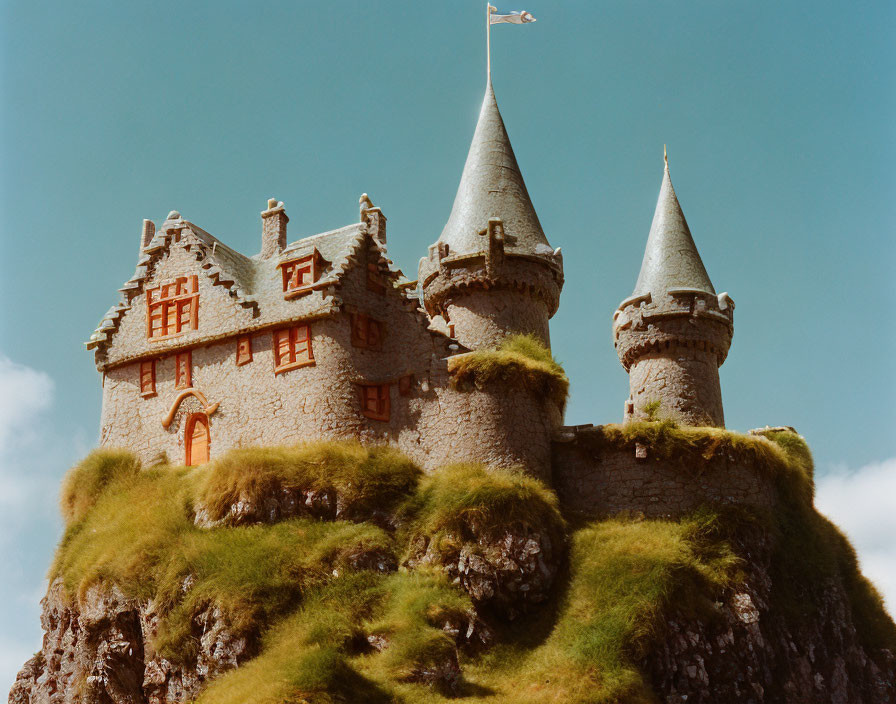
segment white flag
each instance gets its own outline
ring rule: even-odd
[[[532,14],[526,11],[512,11],[506,14],[495,14],[489,13],[489,18],[490,24],[507,23],[520,24],[536,22],[536,20]],[[496,8],[490,7],[491,12],[496,12]]]

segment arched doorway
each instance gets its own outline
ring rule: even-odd
[[[193,466],[204,464],[209,461],[210,441],[209,421],[206,413],[195,413],[188,416],[185,431],[186,465]]]

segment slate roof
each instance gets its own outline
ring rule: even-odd
[[[472,254],[483,250],[484,240],[478,233],[486,228],[489,218],[496,217],[503,219],[506,237],[505,250],[510,253],[548,255],[553,252],[544,233],[530,198],[517,162],[489,80],[474,134],[450,216],[438,240],[449,245],[449,255]]]
[[[663,179],[654,216],[650,230],[641,269],[632,295],[629,299],[649,293],[655,298],[676,289],[694,289],[714,294],[715,291],[698,252],[671,182],[667,159]]]
[[[203,331],[201,338],[213,338],[280,323],[328,315],[339,309],[343,305],[336,289],[343,275],[357,262],[365,240],[378,253],[380,270],[396,285],[404,285],[407,281],[387,257],[384,246],[374,238],[367,235],[367,223],[357,223],[335,230],[307,237],[289,244],[279,256],[264,259],[246,256],[232,249],[201,228],[173,211],[141,253],[135,274],[121,287],[121,300],[108,311],[86,344],[88,349],[96,349],[98,355],[105,353],[124,315],[131,307],[131,301],[144,291],[146,285],[152,278],[155,265],[172,246],[181,246],[196,255],[197,265],[194,271],[209,277],[214,285],[224,286],[236,304],[251,311],[252,323],[238,330],[216,329]],[[316,249],[326,262],[312,293],[290,300],[284,298],[279,263],[312,253]],[[179,231],[179,242],[173,241]]]

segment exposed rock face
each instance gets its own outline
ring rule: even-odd
[[[72,604],[65,596],[61,582],[57,580],[51,586],[43,602],[42,624],[45,631],[43,647],[21,670],[9,694],[9,704],[165,704],[192,701],[208,678],[234,667],[254,653],[247,638],[234,636],[218,610],[210,607],[197,616],[193,623],[198,645],[197,661],[185,667],[172,664],[153,650],[150,641],[158,626],[158,617],[151,602],[139,602],[128,599],[115,587],[92,587],[78,604]]]
[[[813,618],[797,622],[774,605],[771,598],[773,586],[768,569],[768,545],[761,542],[752,546],[749,578],[717,606],[716,618],[698,618],[676,610],[668,620],[666,636],[641,664],[664,704],[714,704],[721,702],[796,704],[891,704],[896,701],[896,660],[888,650],[869,652],[860,642],[845,590],[839,580],[805,586],[805,603],[814,605]]]
[[[430,564],[439,566],[471,596],[477,607],[485,606],[511,619],[535,605],[546,600],[559,568],[562,557],[562,536],[521,526],[511,526],[507,530],[493,534],[476,534],[475,526],[470,528],[471,536],[449,536],[435,542],[423,536],[417,540],[407,566]]]

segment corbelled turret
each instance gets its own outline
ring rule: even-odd
[[[556,311],[563,279],[561,254],[549,245],[527,191],[489,80],[477,125],[450,216],[439,238],[429,249],[429,256],[420,261],[419,276],[423,288],[425,308],[431,317],[441,316],[454,336],[465,346],[472,349],[494,345],[508,334],[533,333],[549,343],[548,320]]]
[[[667,159],[662,184],[640,272],[633,294],[621,303],[614,316],[614,340],[620,360],[629,374],[631,395],[626,403],[625,420],[655,417],[670,417],[688,424],[725,426],[718,369],[727,357],[733,331],[733,302],[727,293],[717,295],[700,257],[672,185]]]

